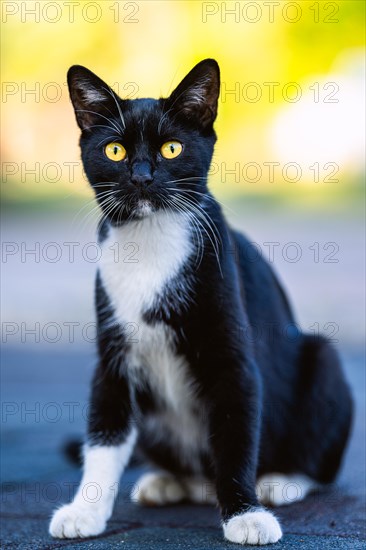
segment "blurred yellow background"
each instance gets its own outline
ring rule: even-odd
[[[66,72],[71,64],[84,64],[107,82],[123,97],[155,97],[168,95],[195,63],[206,57],[215,57],[221,66],[222,90],[216,127],[219,138],[210,177],[211,186],[217,195],[231,197],[257,195],[285,198],[322,205],[359,196],[363,177],[364,63],[364,34],[365,4],[362,0],[281,2],[119,1],[78,1],[66,2],[2,1],[2,195],[5,204],[33,201],[77,199],[91,193],[82,175],[78,145],[79,133],[66,88]]]

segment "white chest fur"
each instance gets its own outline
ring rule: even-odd
[[[150,384],[166,402],[177,410],[184,406],[179,400],[189,394],[189,383],[186,379],[185,359],[175,354],[174,334],[164,323],[160,322],[149,325],[143,319],[143,313],[153,306],[156,299],[173,280],[191,252],[192,247],[187,219],[179,214],[158,213],[150,217],[129,223],[120,228],[113,228],[103,245],[100,266],[101,278],[114,309],[117,322],[129,329],[125,332],[130,334],[130,344],[127,358],[129,374],[135,384],[147,377]]]
[[[112,228],[107,239],[103,242],[100,269],[103,283],[112,302],[118,322],[125,323],[129,322],[140,323],[142,313],[152,306],[157,296],[163,291],[164,287],[177,273],[187,259],[192,250],[188,221],[186,217],[180,214],[157,213],[140,220],[130,222],[119,228]]]

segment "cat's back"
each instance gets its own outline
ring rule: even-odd
[[[266,317],[269,322],[276,322],[288,323],[295,322],[288,299],[272,267],[263,256],[262,250],[239,231],[232,229],[230,231],[233,244],[233,252],[244,290],[245,296],[245,305],[247,309],[250,320],[255,324],[261,320],[265,322]]]

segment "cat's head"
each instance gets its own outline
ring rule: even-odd
[[[142,218],[162,209],[180,211],[197,207],[206,192],[207,176],[216,139],[213,124],[216,117],[220,83],[219,68],[215,60],[206,59],[194,67],[168,98],[123,100],[105,83],[92,72],[82,66],[72,66],[68,73],[68,85],[78,124],[82,131],[80,143],[84,168],[105,216],[115,225],[127,219]]]

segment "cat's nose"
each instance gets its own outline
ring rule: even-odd
[[[152,169],[150,163],[146,161],[140,161],[134,163],[132,167],[131,180],[135,185],[149,185],[153,180]]]

